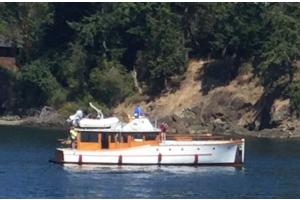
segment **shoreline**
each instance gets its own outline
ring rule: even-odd
[[[21,126],[24,122],[24,120],[6,120],[0,119],[0,125],[9,126]]]
[[[34,122],[35,120],[31,117],[25,117],[25,118],[13,120],[9,120],[1,119],[0,117],[0,126],[5,126],[10,127],[8,126],[15,127],[19,127],[34,128],[45,129],[62,130],[66,130],[68,127],[58,123],[54,123],[38,122],[39,121]]]
[[[286,131],[275,129],[266,129],[258,131],[251,131],[241,128],[239,130],[222,132],[218,132],[217,134],[225,136],[229,136],[248,137],[254,138],[269,139],[293,139],[300,138],[300,134],[291,134],[286,132]],[[34,122],[34,120],[30,117],[21,119],[14,120],[10,120],[0,119],[0,126],[26,127],[44,129],[51,129],[55,130],[64,131],[68,129],[68,127],[62,124],[56,123]],[[177,133],[168,132],[171,134],[175,134]],[[188,133],[188,134],[192,134],[193,133]]]

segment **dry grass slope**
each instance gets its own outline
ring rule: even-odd
[[[140,104],[145,111],[152,117],[158,118],[158,119],[173,115],[175,113],[181,113],[183,110],[192,108],[201,105],[203,106],[211,104],[215,97],[222,93],[228,93],[235,98],[236,97],[244,99],[245,102],[250,102],[253,106],[260,97],[263,92],[263,87],[259,86],[257,79],[253,78],[252,74],[250,73],[239,75],[227,85],[223,86],[217,87],[209,91],[207,95],[205,95],[201,92],[202,86],[202,80],[199,75],[203,72],[203,66],[214,61],[192,60],[187,64],[187,69],[185,73],[185,79],[181,83],[179,89],[174,92],[169,92],[165,93],[160,96],[149,102],[144,101],[136,102],[133,104],[126,101],[119,105],[114,109],[114,113],[119,114],[125,112],[132,115],[132,111],[136,104]],[[246,114],[245,118],[254,118],[250,116],[254,114],[252,110],[251,112]],[[241,117],[241,122],[238,123],[242,124],[247,121]]]

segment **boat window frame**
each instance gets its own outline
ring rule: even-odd
[[[119,138],[119,143],[128,143],[129,142],[128,138],[130,134],[126,133],[120,133],[119,136],[118,140]]]
[[[160,134],[156,133],[152,132],[154,133],[150,132],[149,133],[145,133],[144,136],[145,136],[144,139],[146,141],[153,141],[157,140],[157,136]]]
[[[133,141],[141,141],[139,142],[144,141],[144,139],[145,133],[138,132],[136,133],[130,133],[130,137],[131,136]],[[139,137],[136,137],[137,136]]]
[[[80,141],[78,142],[85,143],[99,143],[99,133],[97,132],[80,132]],[[94,138],[91,138],[94,140],[85,140],[85,137],[88,135],[93,135]],[[84,141],[83,139],[84,137]]]

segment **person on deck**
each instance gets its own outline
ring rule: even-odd
[[[139,117],[144,115],[140,106],[141,105],[137,105],[134,110],[134,116],[135,118],[139,118]]]
[[[77,138],[77,132],[73,126],[70,130],[71,145],[72,149],[76,148],[75,147],[75,142]]]

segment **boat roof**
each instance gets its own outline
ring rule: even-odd
[[[153,126],[148,118],[144,117],[139,117],[141,118],[136,118],[132,120],[128,123],[119,122],[112,125],[110,126],[112,127],[92,127],[86,128],[84,127],[76,128],[77,131],[86,132],[98,132],[117,133],[157,133],[162,131],[160,129]]]
[[[97,128],[78,128],[74,129],[80,132],[98,132],[115,133],[155,133],[162,132],[159,129],[150,131],[151,130],[144,131],[134,130],[130,131],[116,130],[109,129]]]

